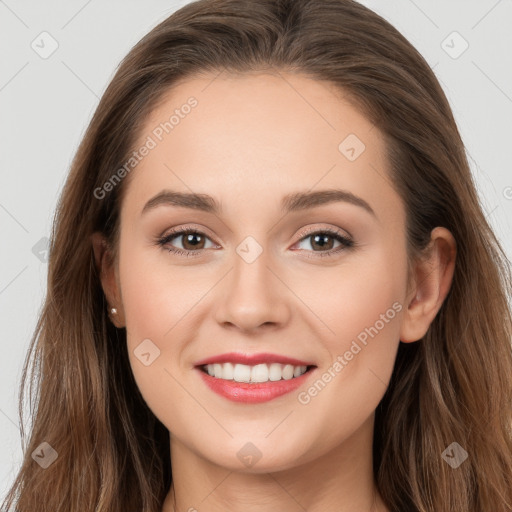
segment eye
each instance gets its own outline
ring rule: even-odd
[[[201,254],[204,249],[213,248],[218,248],[205,233],[194,228],[186,228],[173,230],[165,236],[157,239],[157,244],[163,247],[169,252],[184,256],[197,256]],[[301,233],[302,239],[294,245],[306,244],[306,247],[299,247],[300,250],[304,250],[308,253],[316,253],[313,257],[331,256],[344,250],[355,246],[355,242],[344,234],[338,231],[330,229],[325,229],[321,230],[311,230]]]
[[[299,245],[299,249],[319,253],[314,256],[329,256],[355,246],[355,242],[345,235],[338,231],[329,229],[322,229],[324,230],[309,231],[304,237],[304,232],[301,233],[302,239],[295,245]],[[300,243],[306,246],[304,247],[300,247]]]
[[[200,254],[202,250],[207,248],[216,247],[206,234],[193,228],[187,228],[183,229],[175,230],[163,237],[158,239],[157,243],[165,248],[170,252],[176,253],[182,255],[190,256]],[[172,245],[171,242],[175,240],[176,240]],[[178,247],[175,246],[177,243]]]

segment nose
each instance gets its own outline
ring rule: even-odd
[[[263,329],[275,329],[283,327],[289,322],[291,310],[289,293],[284,285],[276,275],[276,270],[272,267],[265,251],[256,260],[249,263],[235,253],[233,260],[233,267],[224,280],[222,286],[218,288],[217,308],[215,314],[217,322],[224,327],[235,328],[247,333],[251,333]]]

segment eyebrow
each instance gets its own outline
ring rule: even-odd
[[[282,208],[283,212],[293,212],[300,211],[324,205],[335,202],[345,202],[362,208],[375,217],[375,212],[365,200],[348,191],[339,189],[329,189],[325,190],[292,193],[283,197],[282,202]],[[183,207],[210,213],[218,214],[221,210],[221,206],[213,197],[206,194],[177,192],[169,190],[163,190],[148,201],[143,208],[141,215],[162,205]]]

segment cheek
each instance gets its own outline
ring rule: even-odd
[[[336,368],[340,376],[338,382],[344,393],[356,391],[368,398],[376,393],[373,406],[376,406],[391,375],[399,339],[401,312],[403,308],[398,291],[391,280],[376,276],[372,280],[367,273],[364,281],[348,281],[343,293],[333,296],[331,301],[342,305],[337,310],[338,316],[332,327],[336,334],[330,337],[330,341],[326,342],[332,362],[337,362]],[[371,408],[371,400],[365,403]]]
[[[198,410],[195,402],[183,380],[187,373],[186,365],[191,363],[186,358],[187,345],[194,336],[194,328],[205,320],[201,307],[205,303],[201,300],[217,279],[216,274],[210,269],[194,265],[177,267],[169,264],[167,251],[157,248],[137,247],[141,243],[134,240],[130,242],[128,238],[121,242],[121,255],[119,267],[123,307],[125,315],[128,353],[133,374],[137,385],[148,406],[167,428],[173,428],[185,435],[189,425],[197,423]],[[181,404],[179,408],[171,404]]]
[[[192,306],[204,291],[204,285],[200,286],[201,280],[200,272],[191,266],[177,269],[169,264],[166,251],[159,248],[137,248],[134,242],[133,249],[125,249],[125,256],[120,262],[120,276],[123,305],[126,323],[129,328],[130,343],[135,344],[145,338],[154,338],[160,340],[172,336],[172,332],[175,327],[187,314]]]
[[[294,283],[294,289],[311,310],[318,314],[316,318],[316,331],[324,333],[322,344],[327,348],[332,359],[350,349],[351,341],[357,339],[363,343],[378,335],[381,342],[371,348],[376,351],[386,351],[382,347],[397,344],[398,340],[401,314],[406,286],[406,250],[389,244],[360,250],[351,254],[338,266],[317,270],[311,279],[293,279],[293,275],[288,275],[288,280]]]
[[[330,344],[330,349],[333,359],[340,355],[349,362],[347,374],[364,375],[372,380],[372,374],[375,385],[379,381],[387,385],[393,366],[394,359],[398,345],[406,279],[406,261],[405,252],[389,245],[374,253],[367,259],[360,258],[361,263],[353,266],[343,279],[343,286],[334,293],[333,301],[338,303],[338,319],[335,324],[338,342]]]
[[[122,249],[119,267],[123,308],[125,316],[128,353],[133,374],[139,389],[151,410],[158,412],[165,408],[164,402],[169,399],[169,390],[174,389],[172,376],[174,367],[178,365],[181,352],[179,330],[184,325],[182,321],[190,307],[197,299],[197,292],[181,277],[181,272],[174,272],[166,263],[164,251],[155,258],[154,256],[158,249],[137,248],[126,240]]]
[[[406,281],[406,265],[405,250],[402,252],[395,248],[385,248],[369,257],[360,259],[357,264],[338,269],[336,279],[331,275],[325,277],[325,284],[329,286],[329,293],[318,299],[317,306],[322,313],[322,317],[332,332],[324,336],[322,343],[329,353],[330,362],[318,372],[317,380],[299,397],[299,401],[309,413],[327,424],[337,424],[339,428],[328,433],[324,441],[326,446],[350,435],[372,414],[385,393],[392,373],[399,341],[400,324],[404,307],[403,300]]]

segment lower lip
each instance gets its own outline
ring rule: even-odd
[[[268,381],[264,383],[247,383],[221,379],[210,376],[209,374],[197,368],[203,380],[210,389],[220,395],[232,401],[246,403],[260,403],[269,401],[295,390],[303,384],[314,371],[315,367],[310,370],[298,377],[287,380],[272,381]]]

